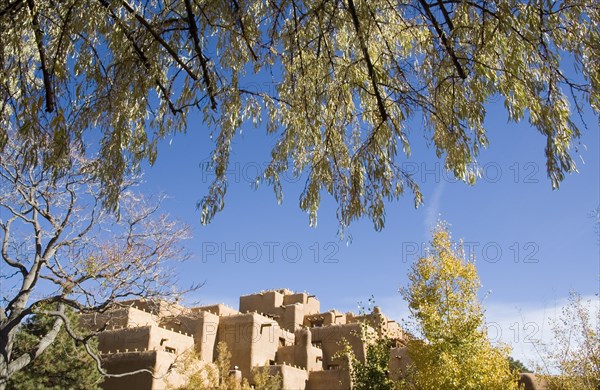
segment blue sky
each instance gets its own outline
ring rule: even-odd
[[[600,204],[600,142],[597,119],[590,115],[586,117],[589,128],[583,131],[577,162],[579,173],[567,176],[559,190],[553,191],[546,174],[544,154],[545,138],[525,122],[520,124],[508,123],[501,102],[490,105],[486,125],[491,145],[477,158],[484,175],[474,187],[456,181],[443,168],[420,125],[413,126],[409,136],[413,146],[412,157],[399,161],[415,173],[425,197],[425,205],[415,210],[409,193],[401,200],[387,205],[386,228],[378,233],[367,219],[351,224],[352,243],[340,241],[337,233],[336,206],[332,199],[324,196],[316,229],[308,226],[308,216],[299,209],[298,201],[303,182],[288,181],[284,186],[284,203],[278,206],[273,190],[265,185],[253,190],[251,184],[258,171],[268,160],[275,138],[266,135],[264,129],[246,126],[234,142],[225,209],[207,226],[201,226],[196,203],[206,192],[212,176],[200,167],[209,157],[213,142],[199,118],[194,116],[189,119],[188,133],[166,140],[160,149],[157,164],[145,171],[143,191],[164,192],[170,197],[164,204],[165,211],[192,226],[194,238],[186,243],[193,254],[192,259],[179,267],[180,281],[183,285],[205,281],[205,285],[189,300],[201,303],[225,302],[237,308],[237,296],[265,289],[285,287],[317,294],[323,309],[356,310],[358,301],[366,302],[372,294],[384,310],[399,320],[409,315],[397,289],[407,283],[407,272],[429,239],[430,228],[440,216],[449,222],[454,239],[464,239],[468,249],[476,256],[489,321],[501,325],[502,339],[515,343],[515,355],[525,361],[533,358],[531,350],[514,342],[515,329],[531,330],[530,323],[535,323],[541,335],[547,327],[545,320],[563,303],[571,289],[598,301],[600,266],[600,244],[592,214]]]

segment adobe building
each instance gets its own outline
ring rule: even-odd
[[[345,390],[351,388],[351,378],[347,360],[339,356],[345,343],[350,346],[359,361],[365,362],[367,344],[363,340],[374,339],[361,335],[385,336],[392,341],[388,371],[391,379],[399,379],[409,363],[406,345],[410,337],[395,321],[388,318],[376,306],[370,314],[360,315],[332,310],[320,312],[320,301],[313,295],[281,289],[240,296],[239,310],[220,304],[189,308],[164,302],[127,301],[119,303],[119,307],[104,314],[88,315],[82,318],[85,325],[97,329],[103,329],[98,338],[103,367],[112,375],[144,370],[132,375],[105,378],[104,389],[151,390],[174,389],[187,383],[191,373],[209,371],[202,369],[210,366],[216,373],[217,345],[223,342],[231,354],[229,373],[240,381],[245,378],[251,385],[253,370],[260,367],[268,370],[271,375],[280,374],[284,389],[297,390]],[[533,375],[523,374],[520,381],[528,390],[544,390],[546,385]]]
[[[163,302],[155,303],[140,301],[121,302],[120,307],[102,315],[87,316],[84,320],[87,326],[104,330],[99,335],[99,346],[104,366],[109,373],[116,374],[144,369],[149,370],[133,375],[106,378],[104,389],[141,389],[154,390],[172,388],[185,384],[189,376],[180,369],[182,356],[194,352],[194,363],[198,370],[207,365],[213,365],[217,357],[217,345],[223,341],[231,354],[231,372],[252,383],[252,369],[263,366],[273,375],[278,374],[282,377],[284,389],[305,390],[333,390],[351,388],[350,375],[346,360],[335,356],[343,349],[343,339],[350,345],[358,359],[364,362],[367,347],[360,337],[362,329],[374,333],[385,334],[396,343],[389,366],[394,369],[402,367],[399,361],[408,359],[402,353],[407,337],[399,325],[385,316],[376,308],[368,315],[358,316],[352,313],[342,313],[336,310],[321,312],[319,300],[313,295],[280,289],[240,296],[239,311],[221,304],[189,308]]]

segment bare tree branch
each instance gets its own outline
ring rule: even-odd
[[[1,249],[3,259],[7,264],[18,269],[24,277],[27,273],[27,268],[16,260],[11,257],[8,252],[8,245],[10,241],[10,236],[11,232],[10,230],[10,226],[17,216],[13,216],[5,223],[0,223],[0,226],[4,232],[4,235],[2,241],[2,251]]]
[[[53,343],[57,336],[63,325],[63,317],[57,317],[54,322],[52,327],[49,332],[42,336],[36,346],[27,353],[25,353],[18,357],[12,360],[8,366],[8,377],[9,377],[16,372],[22,369],[38,357]],[[60,305],[59,311],[61,307],[64,311],[64,306]]]
[[[181,292],[173,289],[176,280],[172,268],[163,267],[167,261],[185,260],[188,256],[179,243],[189,236],[188,228],[160,214],[159,200],[149,199],[130,190],[122,191],[120,197],[120,215],[110,214],[100,209],[102,188],[89,172],[91,161],[75,154],[71,155],[71,169],[57,178],[49,174],[48,167],[29,168],[23,162],[24,154],[19,151],[23,146],[12,139],[0,153],[0,215],[7,214],[8,220],[0,219],[2,235],[2,261],[18,271],[10,275],[0,267],[0,276],[3,282],[2,312],[0,316],[0,389],[4,386],[11,376],[41,355],[55,339],[66,320],[64,308],[69,307],[80,313],[96,313],[108,311],[124,299],[176,299]],[[57,304],[58,311],[50,313],[57,318],[51,329],[32,350],[19,356],[12,356],[15,338],[23,321],[48,304]],[[46,280],[56,287],[38,290],[39,280]],[[21,279],[11,278],[16,274],[22,275]]]

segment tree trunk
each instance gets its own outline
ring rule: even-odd
[[[4,390],[7,385],[9,377],[9,357],[11,353],[12,347],[11,337],[12,338],[11,332],[6,332],[6,329],[3,325],[1,330],[0,328],[0,390]]]
[[[6,352],[4,346],[5,345],[0,345],[0,390],[4,390],[6,388],[8,380],[8,365],[6,359]]]

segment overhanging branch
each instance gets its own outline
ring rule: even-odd
[[[203,80],[207,89],[207,93],[211,102],[211,108],[216,111],[217,105],[213,88],[211,81],[206,57],[203,52],[199,38],[199,34],[190,0],[185,0],[185,4],[187,16],[187,20],[189,28],[189,32],[194,44],[194,48],[199,58],[203,74]]]
[[[23,0],[17,0],[7,4],[0,12],[0,17],[4,17],[5,15],[9,13],[17,10],[22,6]]]
[[[197,76],[187,64],[181,59],[176,51],[161,37],[159,33],[155,31],[148,21],[142,16],[138,14],[132,6],[127,2],[128,1],[123,0],[121,2],[123,6],[129,13],[133,15],[138,22],[149,32],[152,36],[168,53],[173,59],[194,81],[199,80]],[[110,3],[106,0],[98,0],[105,8],[110,9]]]
[[[46,55],[43,40],[43,33],[39,24],[38,14],[35,8],[34,0],[26,0],[31,13],[33,28],[37,47],[39,52],[41,69],[43,76],[43,80],[46,98],[46,112],[52,113],[55,107],[54,100],[54,95],[51,78],[50,74],[47,67]]]
[[[353,0],[348,0],[349,11],[350,11],[356,33],[359,41],[360,47],[366,62],[368,72],[377,102],[378,108],[382,121],[386,121],[388,118],[388,114],[378,87],[377,78],[373,64],[370,57],[369,52],[361,32],[360,24]]]
[[[455,52],[446,35],[433,14],[429,5],[425,0],[419,0],[419,2],[422,6],[425,12],[427,17],[431,22],[443,45],[447,52],[450,56],[459,76],[464,80],[467,76],[455,53]]]

